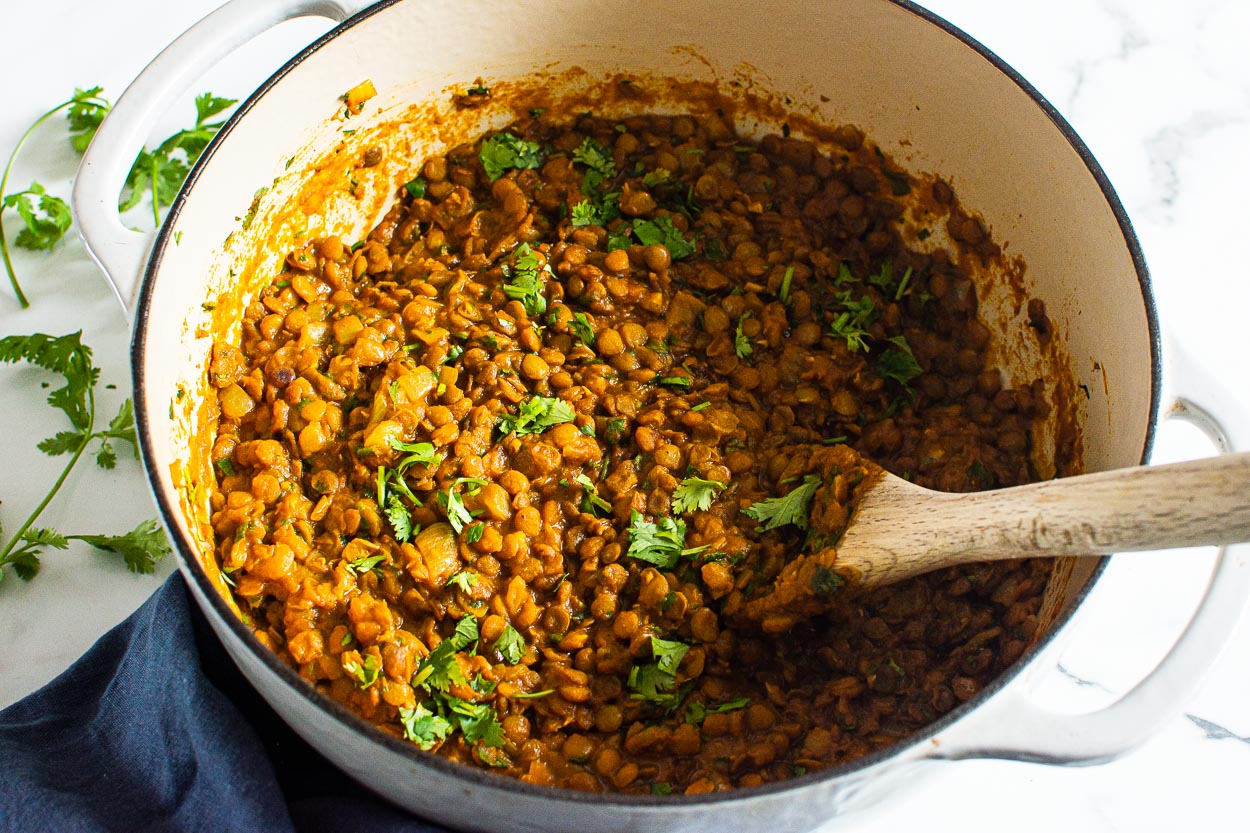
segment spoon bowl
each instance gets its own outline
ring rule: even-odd
[[[843,585],[867,591],[938,569],[973,562],[1036,557],[1085,556],[1236,543],[1250,540],[1250,452],[1159,466],[1140,466],[981,492],[947,493],[924,488],[874,467],[856,488],[848,524],[835,545],[787,563],[770,592],[747,603],[746,614],[768,632],[784,631],[796,622],[827,609]]]

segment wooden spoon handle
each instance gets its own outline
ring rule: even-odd
[[[979,493],[957,495],[918,489],[892,490],[879,501],[869,497],[838,546],[838,563],[859,570],[867,585],[884,584],[944,566],[968,562],[1041,556],[1073,556],[1232,543],[1250,540],[1250,452],[1193,461],[1110,471]]]

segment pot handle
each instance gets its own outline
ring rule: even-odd
[[[964,721],[949,739],[939,733],[926,757],[951,760],[989,758],[1054,764],[1087,765],[1106,762],[1126,753],[1153,735],[1165,722],[1177,714],[1225,648],[1250,599],[1250,545],[1221,546],[1208,586],[1193,616],[1171,649],[1149,674],[1115,703],[1091,713],[1071,715],[1051,712],[1033,701],[1025,686],[1008,686],[977,710],[975,723]],[[1164,417],[1188,421],[1206,433],[1223,454],[1242,447],[1231,433],[1250,429],[1245,420],[1223,425],[1211,412],[1185,396],[1175,395]],[[1213,403],[1220,414],[1246,413],[1223,385],[1211,384],[1200,367],[1177,348],[1169,344],[1169,378],[1184,381],[1185,387],[1203,391],[1202,398]]]
[[[117,202],[136,155],[143,145],[160,117],[199,76],[236,48],[283,21],[316,15],[342,23],[374,0],[231,0],[196,23],[155,57],[124,92],[102,124],[84,156],[73,187],[72,206],[75,224],[87,251],[104,274],[128,318],[132,317],[143,267],[156,233],[132,230],[122,223]]]

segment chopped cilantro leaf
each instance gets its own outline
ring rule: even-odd
[[[447,696],[445,700],[454,719],[458,720],[459,728],[467,742],[472,743],[480,742],[489,747],[501,747],[504,743],[504,734],[495,708],[488,703],[473,703],[453,697]]]
[[[869,276],[868,282],[882,289],[887,296],[891,293],[894,281],[893,272],[893,265],[892,261],[887,260],[882,265],[879,271],[875,274]]]
[[[440,642],[419,664],[411,682],[413,688],[421,686],[432,692],[446,692],[452,684],[468,685],[468,682],[455,658],[457,652],[465,649],[477,640],[479,633],[477,622],[472,616],[464,616],[457,624],[453,636]]]
[[[404,188],[409,195],[414,198],[424,198],[426,193],[426,187],[427,183],[423,177],[417,176],[405,184]]]
[[[611,512],[611,505],[599,496],[595,483],[584,472],[578,472],[573,480],[584,488],[585,494],[582,504],[581,509],[591,515],[597,515],[601,512],[606,513]]]
[[[725,484],[716,481],[708,480],[697,477],[687,477],[681,481],[674,491],[672,497],[672,505],[673,511],[679,514],[688,514],[695,511],[707,511],[718,492],[725,488]]]
[[[660,671],[657,665],[652,664],[631,667],[627,680],[627,685],[631,692],[631,698],[668,705],[671,697],[671,692],[675,682],[675,678]]]
[[[873,300],[866,295],[854,300],[851,290],[847,290],[836,294],[836,299],[844,308],[831,324],[831,334],[846,340],[850,352],[869,351],[865,338],[868,334],[867,329],[875,319],[877,314]]]
[[[539,143],[527,141],[508,133],[498,133],[483,142],[479,157],[488,176],[492,182],[498,179],[509,169],[538,169],[544,160]]]
[[[906,172],[892,170],[882,165],[881,172],[886,179],[894,196],[905,196],[911,193],[911,186]]]
[[[360,573],[370,571],[378,564],[385,560],[387,556],[384,552],[375,555],[363,557],[351,560],[347,564],[348,568],[354,572]]]
[[[395,539],[401,543],[409,541],[413,533],[413,524],[411,514],[401,501],[399,495],[391,494],[385,506],[385,512],[394,532]]]
[[[577,338],[585,345],[592,348],[594,344],[594,330],[588,316],[582,312],[576,312],[570,324],[570,326]]]
[[[654,663],[633,667],[627,679],[632,698],[647,701],[671,710],[678,705],[688,686],[683,687],[683,691],[674,692],[676,673],[681,661],[689,650],[689,646],[680,642],[667,640],[652,636],[651,645]]]
[[[658,168],[648,172],[643,177],[643,184],[649,188],[668,182],[671,178],[671,173],[666,169],[662,168]]]
[[[719,238],[713,237],[706,237],[704,244],[704,253],[708,260],[715,262],[722,262],[726,260],[727,256],[723,245]]]
[[[628,533],[630,543],[626,555],[666,569],[674,567],[681,555],[701,551],[702,547],[689,549],[685,549],[686,526],[684,520],[661,517],[655,523],[645,521],[640,513],[635,510],[631,515],[631,522]]]
[[[514,433],[518,435],[537,433],[559,424],[574,421],[576,413],[571,404],[563,400],[549,397],[533,396],[521,403],[517,414],[504,414],[498,419],[497,426],[504,434]]]
[[[514,252],[515,256],[510,278],[502,287],[506,297],[521,301],[528,315],[533,316],[540,315],[546,311],[547,303],[544,294],[547,276],[551,274],[549,265],[544,265],[540,270],[537,256],[526,243],[522,243]]]
[[[909,390],[908,383],[923,372],[904,336],[898,335],[886,340],[895,346],[885,351],[879,358],[874,366],[877,373],[884,379],[893,379]]]
[[[652,652],[658,668],[662,671],[675,676],[679,664],[689,650],[689,646],[680,642],[662,639],[658,637],[652,636],[651,641]]]
[[[686,708],[684,716],[685,722],[696,726],[701,725],[707,715],[726,713],[744,708],[750,704],[750,698],[743,697],[731,700],[714,707],[709,708],[703,703],[696,700],[689,703]]]
[[[591,200],[586,199],[573,206],[571,213],[572,224],[577,227],[602,224],[602,221],[599,212]]]
[[[867,352],[868,348],[865,339],[868,334],[866,330],[857,325],[849,313],[843,311],[831,324],[831,335],[845,339],[849,351],[853,353],[862,350]]]
[[[444,507],[449,523],[457,533],[462,532],[465,526],[473,522],[473,516],[467,509],[455,487],[461,484],[468,484],[473,490],[481,487],[485,482],[472,478],[458,478],[447,490],[439,491],[437,496],[440,503]]]
[[[494,648],[500,652],[507,664],[514,665],[518,664],[523,657],[526,649],[524,638],[512,625],[506,625],[504,630],[494,644]]]
[[[744,321],[751,315],[748,311],[740,317],[737,324],[735,332],[735,353],[740,359],[750,357],[753,353],[753,347],[749,338],[743,333],[743,327]]]
[[[625,419],[621,417],[616,417],[608,420],[606,431],[606,438],[609,443],[617,443],[622,439],[625,434],[627,424]]]
[[[399,712],[400,721],[407,739],[417,744],[423,750],[430,751],[447,738],[453,729],[452,724],[445,718],[430,711],[421,704],[417,704],[415,708],[411,709],[400,707]]]
[[[695,245],[686,239],[673,225],[671,215],[664,215],[653,221],[639,220],[634,223],[633,230],[636,237],[644,245],[662,244],[668,249],[672,259],[677,260],[687,257],[695,252]]]
[[[463,570],[455,573],[445,583],[444,587],[457,587],[463,592],[470,592],[477,583],[480,577],[479,574],[471,570]]]
[[[458,621],[453,633],[452,640],[458,650],[462,650],[468,648],[470,644],[476,641],[479,637],[479,629],[476,618],[470,616],[465,616]]]
[[[607,251],[612,251],[628,249],[632,244],[631,240],[632,226],[626,224],[623,228],[615,232],[609,233],[607,244]]]
[[[756,502],[742,511],[745,515],[761,522],[763,531],[773,529],[789,524],[805,530],[808,526],[808,513],[813,496],[822,482],[819,475],[809,474],[804,479],[802,483],[784,496]]]
[[[811,579],[811,589],[816,597],[824,597],[832,594],[844,585],[845,581],[843,577],[830,568],[823,565],[818,565]]]
[[[617,173],[611,152],[591,137],[587,136],[579,147],[572,154],[573,161],[584,164],[588,169],[584,175],[581,188],[583,194],[590,195],[604,182],[614,179]]]
[[[367,689],[377,682],[381,669],[381,664],[378,658],[372,654],[365,654],[359,662],[348,660],[342,667],[354,678],[359,688]]]
[[[690,389],[693,384],[693,380],[688,376],[668,376],[666,377],[661,377],[657,380],[659,384],[677,388]]]
[[[397,473],[402,476],[403,472],[413,465],[431,465],[436,457],[435,449],[432,443],[427,442],[413,443],[404,443],[392,437],[389,441],[389,446],[396,451],[401,451],[407,454],[395,468]]]

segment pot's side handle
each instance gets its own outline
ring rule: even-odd
[[[1179,711],[1227,645],[1250,599],[1250,544],[1221,548],[1206,590],[1195,613],[1174,645],[1151,673],[1115,703],[1093,713],[1072,715],[1050,712],[1030,698],[1026,686],[1010,686],[993,697],[947,738],[938,735],[926,757],[945,759],[995,758],[1055,764],[1084,765],[1106,762],[1124,754],[1149,738]],[[1231,433],[1250,430],[1244,419],[1224,425],[1207,409],[1182,396],[1175,396],[1165,416],[1190,422],[1205,432],[1224,454],[1241,446]],[[1214,402],[1221,414],[1245,413],[1221,385],[1206,384],[1201,368],[1173,347],[1170,353],[1169,378],[1180,380],[1185,388],[1203,391],[1202,398]]]
[[[160,117],[197,78],[233,50],[279,23],[300,17],[319,16],[342,22],[373,0],[232,0],[197,22],[153,59],[121,96],[97,132],[83,159],[73,188],[72,203],[75,224],[89,254],[105,274],[128,318],[132,316],[143,265],[155,235],[129,229],[122,223],[118,209],[119,198],[133,161]]]

